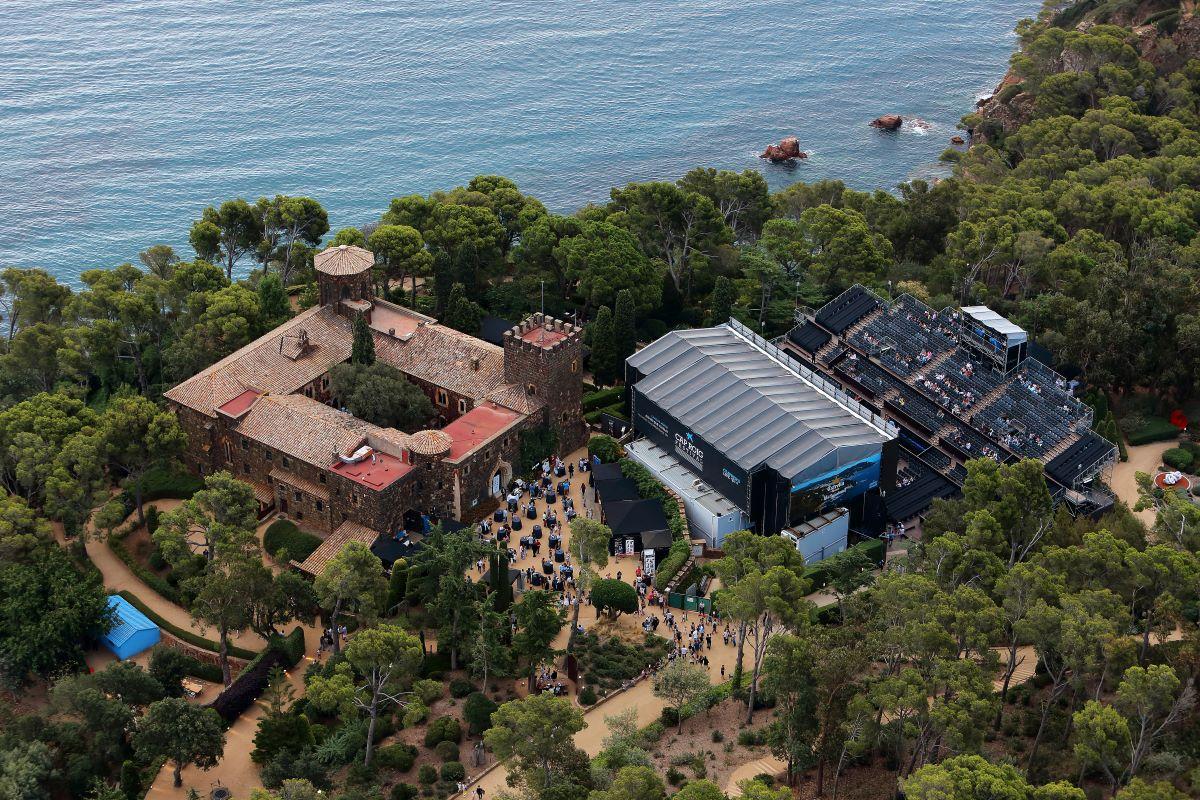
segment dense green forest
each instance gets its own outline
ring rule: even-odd
[[[1191,4],[1086,1],[1048,10],[1019,26],[1020,47],[1001,92],[963,120],[972,146],[945,153],[952,177],[864,193],[831,179],[771,193],[761,173],[697,168],[679,179],[614,188],[609,202],[555,215],[505,177],[483,176],[452,190],[396,198],[373,225],[335,229],[316,198],[232,199],[202,211],[187,234],[193,253],[147,242],[137,264],[85,270],[73,287],[32,266],[6,265],[0,284],[0,677],[10,690],[53,686],[42,708],[0,703],[0,798],[134,797],[163,754],[151,735],[130,734],[135,716],[151,730],[207,725],[171,703],[186,665],[164,656],[152,671],[79,676],[84,645],[107,625],[103,588],[79,541],[94,508],[96,530],[115,531],[153,486],[174,481],[186,438],[160,403],[162,390],[249,342],[315,301],[313,254],[329,244],[361,244],[375,252],[377,291],[473,334],[486,314],[515,320],[540,307],[585,325],[596,384],[614,383],[637,341],[735,316],[771,337],[789,330],[797,306],[817,306],[858,282],[885,294],[911,293],[937,307],[983,302],[1011,317],[1121,410],[1188,408],[1200,381],[1200,76]],[[1149,532],[1125,508],[1098,522],[1074,522],[1050,511],[1039,469],[975,463],[962,500],[938,503],[912,561],[839,605],[839,614],[818,625],[773,619],[768,608],[722,601],[743,625],[781,632],[750,666],[772,713],[771,746],[808,780],[835,782],[843,771],[883,762],[912,798],[1077,798],[1082,784],[1089,795],[1164,800],[1200,794],[1200,723],[1192,703],[1200,664],[1195,636],[1200,516],[1193,505],[1145,488],[1159,521]],[[208,563],[171,551],[172,534],[207,526],[223,536],[253,526],[215,511],[252,503],[243,484],[216,481],[159,526],[163,563],[178,573],[155,589],[210,619],[243,619],[269,635],[337,595],[331,589],[239,571],[260,554],[243,535]],[[653,800],[667,790],[642,774],[633,739],[589,769],[566,742],[559,768],[518,788],[539,800],[603,800],[636,784]],[[809,578],[767,547],[747,544],[740,563],[724,562],[729,590],[771,577],[794,593]],[[983,673],[995,658],[989,646],[1033,645],[1043,666],[1032,683],[996,696]],[[274,774],[279,781],[325,774],[288,756]],[[369,671],[347,662],[318,676],[326,689]],[[220,604],[239,586],[255,586],[244,608]],[[504,717],[515,731],[534,723],[514,709]],[[733,691],[752,705],[759,686],[734,684]],[[840,575],[852,588],[862,566],[847,562]],[[712,800],[716,786],[682,789]],[[1176,627],[1188,631],[1182,642],[1163,641]],[[54,539],[51,524],[61,524],[66,548]]]

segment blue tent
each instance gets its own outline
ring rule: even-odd
[[[119,595],[110,595],[108,599],[108,607],[114,611],[113,628],[101,638],[101,642],[121,660],[130,658],[152,647],[160,641],[160,630],[150,619]]]

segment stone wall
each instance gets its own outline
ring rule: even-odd
[[[505,380],[517,384],[545,403],[545,421],[558,435],[560,453],[569,453],[586,443],[587,432],[582,419],[582,331],[574,325],[537,313],[505,334],[504,343]],[[545,345],[526,341],[522,337],[533,329],[544,328],[566,335],[561,339]]]

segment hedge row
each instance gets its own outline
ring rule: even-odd
[[[582,401],[582,411],[587,412],[596,411],[617,404],[623,405],[623,400],[625,388],[621,385],[596,391],[584,395]]]
[[[266,551],[275,558],[281,550],[286,549],[288,557],[302,563],[314,551],[320,546],[322,540],[316,536],[301,530],[292,522],[288,520],[277,520],[269,526],[264,533],[263,544]]]
[[[1180,430],[1166,419],[1159,417],[1149,417],[1140,425],[1127,432],[1127,439],[1131,445],[1139,445],[1179,438]]]
[[[285,636],[273,636],[268,640],[267,647],[255,655],[240,672],[237,677],[239,678],[243,675],[256,669],[258,663],[265,658],[270,651],[274,650],[279,652],[285,657],[284,665],[290,669],[300,662],[304,655],[305,649],[304,629],[298,626]]]
[[[177,605],[183,606],[182,596],[178,589],[134,557],[125,546],[122,537],[114,535],[107,538],[107,544],[111,551],[145,584],[165,599]]]
[[[239,675],[210,705],[227,722],[232,723],[261,696],[269,682],[271,673],[276,667],[285,666],[288,658],[281,648],[269,647],[244,670]]]
[[[216,653],[220,650],[219,643],[205,638],[196,634],[192,631],[181,628],[167,621],[135,595],[127,590],[122,590],[117,593],[157,625],[181,640],[201,649]],[[230,644],[229,655],[246,660],[254,659],[258,653]]]
[[[150,501],[167,498],[176,499],[187,499],[203,488],[204,484],[202,479],[189,473],[159,467],[149,470],[140,479],[143,504]],[[130,514],[135,510],[134,493],[132,487],[127,487],[118,498]]]
[[[654,586],[662,591],[683,567],[690,554],[690,545],[686,539],[678,539],[672,543],[668,555],[657,568],[654,578]]]
[[[601,420],[603,415],[606,414],[621,420],[628,421],[628,419],[623,401],[614,404],[600,408],[584,414],[584,420],[589,424],[598,424]]]

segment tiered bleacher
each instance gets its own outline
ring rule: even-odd
[[[830,335],[810,320],[791,331],[788,335],[788,339],[807,353],[814,354],[831,339]]]
[[[966,327],[975,319],[956,309],[936,311],[909,294],[888,302],[857,285],[836,298],[787,336],[792,345],[813,354],[836,335],[841,337],[818,366],[865,399],[882,400],[887,414],[936,447],[920,455],[935,478],[942,471],[959,484],[966,473],[947,453],[962,461],[985,456],[1004,463],[1026,456],[1047,462],[1047,475],[1067,488],[1094,474],[1105,463],[1115,459],[1115,446],[1090,433],[1093,411],[1072,395],[1073,386],[1047,365],[1027,355],[1023,344],[1000,359],[983,358],[967,346],[978,346]],[[1014,332],[1009,338],[1026,342],[1027,334],[986,307],[972,308],[972,314],[987,314]],[[896,498],[888,498],[889,514]],[[1051,454],[1065,448],[1064,452],[1051,459]],[[920,474],[913,483],[927,480]]]
[[[1098,463],[1107,457],[1115,445],[1090,430],[1077,442],[1046,464],[1046,472],[1054,479],[1065,486],[1071,486],[1079,479],[1084,476]]]
[[[816,314],[816,322],[835,334],[840,334],[875,309],[882,305],[882,301],[870,291],[856,284],[826,305]]]

